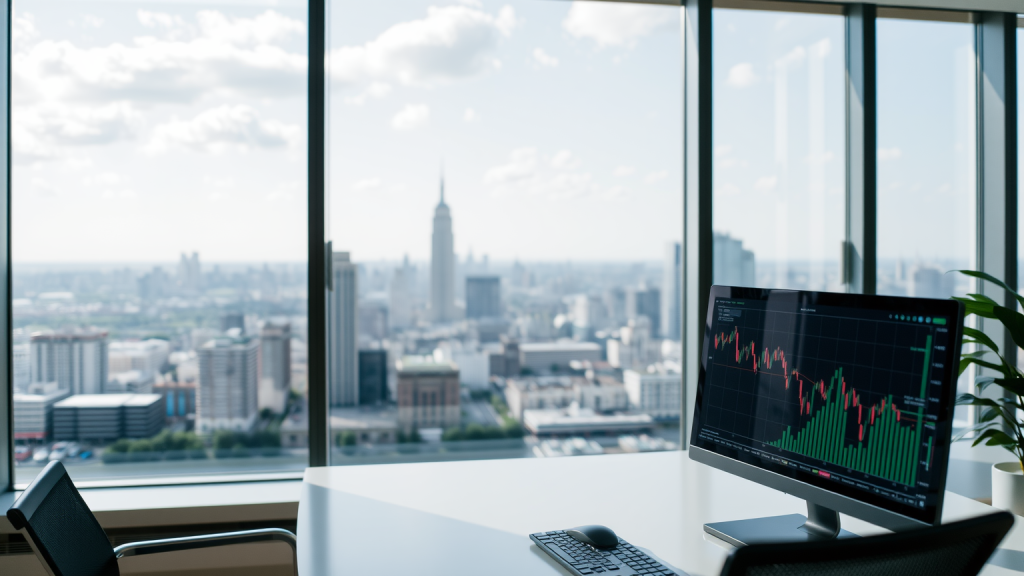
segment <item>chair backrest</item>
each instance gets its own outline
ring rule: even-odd
[[[1001,512],[938,526],[875,536],[802,543],[752,545],[736,549],[725,563],[720,576],[885,576],[897,574],[901,576],[976,576],[1014,522],[1013,514]]]
[[[40,558],[55,576],[119,576],[119,569],[111,544],[102,528],[71,481],[64,466],[57,460],[47,465],[7,512],[8,519],[16,529],[25,529]]]

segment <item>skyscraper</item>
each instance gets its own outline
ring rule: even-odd
[[[500,277],[496,276],[472,276],[466,278],[466,317],[474,319],[487,318],[501,318],[502,312]]]
[[[358,354],[359,372],[359,404],[364,405],[372,405],[386,401],[388,396],[387,379],[387,350],[359,350]]]
[[[191,294],[197,294],[200,290],[202,282],[201,270],[198,253],[194,251],[190,257],[183,253],[181,255],[180,262],[178,268],[178,281],[181,289],[184,293]]]
[[[198,350],[199,362],[199,388],[197,400],[196,430],[201,434],[207,434],[220,429],[243,431],[251,430],[256,421],[258,413],[258,363],[259,345],[258,340],[245,337],[236,338],[220,337],[209,341]]]
[[[715,232],[713,236],[713,280],[714,284],[729,286],[743,286],[750,287],[756,285],[756,267],[755,256],[753,252],[744,248],[742,240],[733,238],[727,234]]]
[[[359,404],[358,371],[357,313],[357,270],[355,265],[351,262],[349,252],[333,252],[333,269],[332,288],[328,301],[328,366],[330,402],[334,406],[354,406]]]
[[[67,391],[73,394],[98,394],[103,392],[108,379],[108,352],[107,333],[99,331],[83,331],[32,335],[30,342],[30,378],[32,382],[56,382],[59,390]]]
[[[407,254],[401,267],[395,269],[393,275],[389,289],[389,321],[392,328],[404,329],[413,326],[415,306],[414,296],[415,290],[415,269],[409,262]]]
[[[278,325],[268,323],[261,329],[260,348],[260,385],[258,397],[259,408],[269,408],[276,413],[282,413],[286,406],[291,376],[291,336],[289,323]]]
[[[442,177],[440,188],[440,201],[436,208],[433,223],[432,244],[430,301],[431,305],[431,317],[436,322],[449,322],[455,319],[455,265],[454,244],[450,211],[444,200],[444,182]]]
[[[661,292],[661,312],[662,316],[660,324],[661,333],[654,335],[678,341],[681,337],[681,299],[682,295],[681,286],[681,244],[677,242],[671,242],[667,244],[663,270],[663,278]]]

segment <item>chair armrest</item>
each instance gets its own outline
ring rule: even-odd
[[[297,575],[296,536],[291,532],[283,529],[273,528],[263,529],[164,539],[127,543],[113,549],[117,558],[176,551],[205,548],[226,545],[257,542],[278,541],[287,543],[292,548],[293,564]]]

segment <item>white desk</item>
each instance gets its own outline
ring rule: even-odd
[[[730,546],[703,533],[703,524],[708,522],[807,512],[803,501],[689,460],[685,451],[545,459],[529,459],[310,468],[306,472],[297,516],[299,576],[355,575],[392,576],[565,575],[565,571],[532,544],[527,534],[588,524],[604,524],[633,544],[648,549],[667,562],[695,576],[717,576]],[[1017,524],[983,573],[987,576],[1024,574],[1024,525]],[[992,508],[947,491],[943,519],[948,521],[989,512]],[[843,528],[861,535],[880,532],[878,528],[843,515]]]

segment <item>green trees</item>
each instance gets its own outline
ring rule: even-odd
[[[203,459],[208,457],[203,441],[196,434],[189,432],[172,432],[166,430],[149,439],[132,440],[126,439],[120,439],[106,448],[103,453],[103,463],[134,462],[164,460]]]

